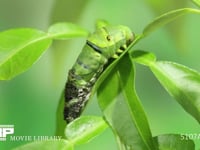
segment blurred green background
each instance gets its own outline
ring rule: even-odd
[[[9,81],[0,81],[0,124],[15,124],[15,135],[54,135],[55,129],[55,118],[58,101],[66,80],[68,71],[74,62],[85,42],[85,38],[62,41],[58,41],[54,42],[51,48],[26,72]],[[90,31],[94,31],[94,24],[97,19],[105,19],[114,24],[121,24],[129,26],[135,33],[141,33],[144,27],[154,18],[165,12],[175,9],[185,7],[196,7],[188,0],[177,1],[171,0],[100,0],[87,0],[83,1],[73,0],[17,0],[13,1],[9,0],[0,0],[0,30],[2,31],[10,28],[25,27],[37,28],[46,31],[49,25],[55,22],[68,21],[76,23],[82,26]],[[149,70],[145,67],[137,65],[136,84],[136,89],[145,109],[153,135],[155,136],[160,134],[169,133],[190,134],[188,133],[200,134],[200,125],[190,116],[169,96]],[[199,61],[200,51],[200,45],[199,41],[200,37],[200,15],[187,15],[158,30],[143,40],[135,46],[135,49],[140,49],[152,52],[156,54],[159,60],[168,60],[177,62],[200,71],[200,65]],[[106,130],[105,132],[97,137],[88,144],[77,146],[76,150],[87,150],[91,149],[100,150],[113,150],[117,149],[115,140],[110,130]],[[89,104],[84,114],[101,115],[95,98]],[[7,150],[28,142],[0,142],[0,150]],[[200,148],[200,139],[195,139],[196,148]]]

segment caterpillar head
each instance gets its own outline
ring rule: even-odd
[[[102,28],[97,28],[97,30],[92,34],[88,37],[88,41],[100,49],[102,54],[106,57],[108,58],[114,55],[118,49],[125,46],[126,48],[134,39],[134,35],[130,29],[128,27],[124,26],[114,26],[109,25],[105,26],[100,27]]]

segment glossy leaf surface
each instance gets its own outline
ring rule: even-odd
[[[102,132],[107,128],[107,124],[105,122],[101,117],[87,116],[80,116],[82,117],[78,118],[69,124],[67,126],[65,130],[65,135],[69,141],[77,145],[78,144],[82,144],[87,142]]]
[[[148,124],[144,111],[135,91],[134,86],[134,75],[135,77],[134,67],[127,54],[119,63],[117,67],[112,70],[109,75],[103,82],[99,88],[98,93],[98,97],[99,103],[101,108],[104,113],[106,119],[114,131],[117,136],[119,137],[120,145],[124,145],[127,149],[129,148],[135,150],[150,149],[155,150],[154,144]]]

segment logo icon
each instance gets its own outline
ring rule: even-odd
[[[0,125],[0,141],[6,141],[6,139],[7,135],[12,134],[14,134],[14,125]]]

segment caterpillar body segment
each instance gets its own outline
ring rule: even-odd
[[[134,35],[128,27],[124,26],[113,26],[109,25],[105,26],[103,25],[98,27],[94,33],[89,35],[85,44],[75,63],[69,71],[68,74],[68,78],[67,82],[65,86],[65,99],[64,118],[66,121],[68,123],[80,116],[87,103],[88,99],[89,99],[92,88],[98,78],[101,74],[106,68],[109,64],[110,60],[114,58],[118,58],[119,55],[124,52],[124,51],[134,39]]]

